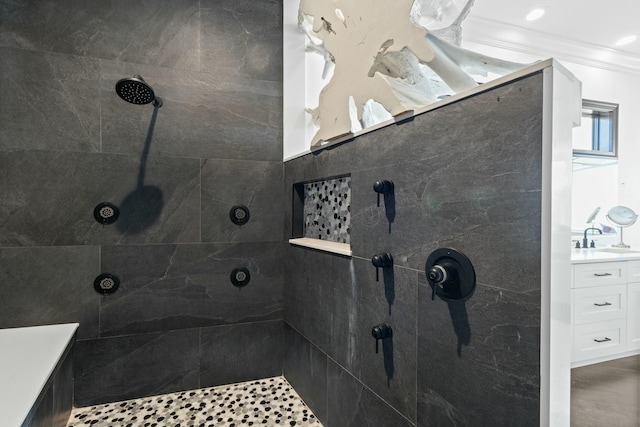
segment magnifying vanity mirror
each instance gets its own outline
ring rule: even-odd
[[[634,211],[627,207],[623,206],[615,206],[608,211],[607,215],[607,219],[615,226],[619,227],[620,233],[620,243],[611,246],[618,248],[629,248],[631,247],[623,242],[623,228],[628,227],[634,224],[638,220],[638,215]]]

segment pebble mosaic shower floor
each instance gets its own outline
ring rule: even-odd
[[[75,409],[73,410],[67,427],[232,427],[255,426],[282,426],[323,427],[283,376],[221,386],[187,391]]]

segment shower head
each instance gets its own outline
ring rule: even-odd
[[[146,83],[140,75],[136,75],[131,78],[125,78],[118,81],[115,86],[117,94],[124,100],[132,104],[143,105],[153,102],[154,107],[162,107],[162,99],[155,96],[154,92],[150,85]]]

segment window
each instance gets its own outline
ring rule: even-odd
[[[573,138],[573,150],[574,156],[580,157],[589,156],[613,158],[617,158],[618,104],[595,101],[584,99],[582,105],[582,122],[580,127],[574,129]]]

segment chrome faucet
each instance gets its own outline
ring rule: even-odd
[[[599,232],[599,234],[602,234],[602,230],[598,228],[592,227],[584,229],[583,248],[588,248],[589,246],[588,242],[587,233],[590,230],[594,230]],[[595,247],[595,245],[592,240],[592,244],[591,247]]]

